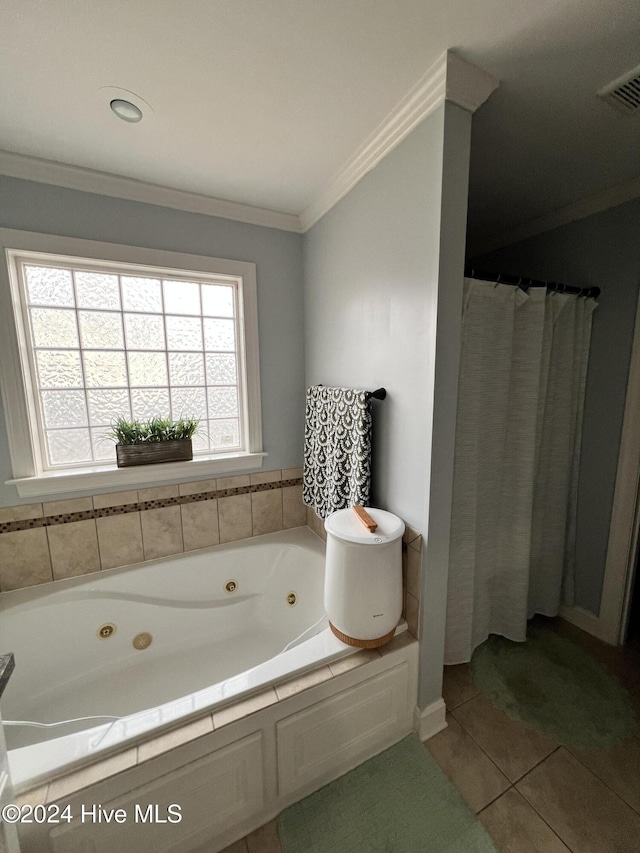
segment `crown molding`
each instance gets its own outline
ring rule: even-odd
[[[301,221],[304,232],[310,228],[342,198],[425,118],[439,106],[444,100],[446,89],[446,55],[445,53],[409,91],[365,141],[337,174],[326,189],[301,213]]]
[[[0,174],[102,195],[150,204],[303,234],[342,198],[422,121],[446,100],[472,112],[484,102],[498,85],[497,79],[448,51],[439,58],[407,93],[347,162],[328,186],[300,216],[224,200],[104,172],[6,151],[0,151]]]
[[[541,217],[536,218],[522,225],[508,231],[498,237],[481,244],[480,249],[473,249],[473,257],[478,257],[525,240],[570,223],[609,209],[634,199],[640,197],[640,175],[632,179],[603,191],[567,205]]]
[[[447,64],[446,75],[446,99],[473,113],[482,105],[499,85],[499,79],[464,60],[449,50],[446,55]]]
[[[0,151],[0,173],[9,176],[96,194],[166,207],[189,212],[228,219],[245,223],[300,233],[302,229],[298,215],[279,212],[158,185],[122,176],[6,151]]]
[[[461,59],[450,51],[446,51],[429,69],[425,74],[407,93],[343,167],[330,184],[300,216],[303,232],[307,230],[320,219],[420,123],[447,99],[472,112],[484,102],[499,84],[497,79]]]

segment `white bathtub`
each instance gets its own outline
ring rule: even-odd
[[[46,729],[23,726],[5,726],[13,782],[19,790],[150,733],[154,729],[167,727],[353,651],[329,632],[323,608],[324,544],[305,527],[191,553],[0,595],[0,649],[15,653],[16,669],[3,697],[2,720],[47,723],[86,717],[111,717]],[[131,644],[140,633],[150,634],[153,642],[141,651]],[[116,628],[108,640],[98,637],[99,629],[107,624]],[[229,581],[236,585],[231,593],[225,589]]]

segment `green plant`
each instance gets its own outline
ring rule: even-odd
[[[170,418],[155,417],[143,422],[136,420],[128,420],[122,417],[118,417],[113,421],[111,430],[105,435],[120,445],[129,445],[186,439],[190,439],[197,432],[199,425],[199,420],[191,417],[181,418],[176,421]]]

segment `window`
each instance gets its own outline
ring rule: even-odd
[[[260,452],[255,268],[250,264],[33,235],[3,232],[13,306],[13,337],[19,357],[20,381],[16,382],[3,370],[3,395],[9,421],[19,421],[12,413],[17,392],[22,392],[18,407],[26,415],[29,446],[13,448],[16,425],[8,423],[16,483],[22,494],[39,494],[20,480],[72,476],[74,489],[116,482],[102,470],[115,467],[114,443],[105,437],[115,416],[144,420],[155,416],[198,417],[201,431],[194,437],[194,461],[208,462],[213,472],[261,465],[254,457],[243,464],[238,460]],[[166,467],[159,473],[137,471],[138,480],[169,478]],[[36,251],[28,247],[42,243],[57,246],[65,252]],[[93,474],[92,481],[77,479],[84,472]],[[189,467],[188,474],[201,474],[201,468]],[[101,260],[90,250],[102,249]]]

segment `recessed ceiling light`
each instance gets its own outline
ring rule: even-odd
[[[143,114],[139,107],[127,100],[117,98],[110,101],[110,106],[113,112],[121,119],[127,122],[136,123],[142,120]]]

